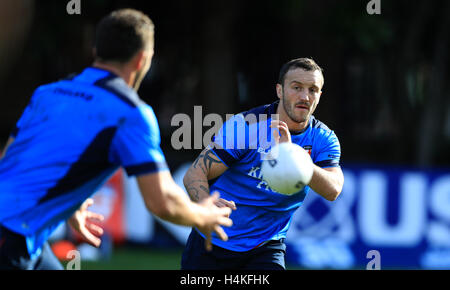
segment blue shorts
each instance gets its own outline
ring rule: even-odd
[[[182,270],[285,270],[285,258],[286,246],[284,243],[284,239],[269,241],[261,246],[251,250],[243,252],[232,251],[213,245],[212,251],[208,252],[205,248],[205,240],[194,228],[188,239],[182,256],[181,267]]]
[[[63,267],[57,258],[56,258],[47,242],[43,245],[41,254],[36,259],[31,259],[28,253],[26,245],[25,237],[0,226],[0,270],[63,270]]]

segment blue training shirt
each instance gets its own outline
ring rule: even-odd
[[[151,107],[140,100],[136,92],[127,85],[124,80],[111,72],[89,66],[80,74],[68,79],[41,86],[37,88],[19,121],[12,135],[15,139],[0,162],[0,225],[26,237],[27,249],[32,257],[39,254],[43,244],[58,225],[63,222],[122,165],[129,176],[168,170],[164,156],[160,148],[160,134],[156,117]]]
[[[269,105],[265,105],[234,116],[226,122],[215,136],[209,146],[215,154],[228,168],[221,176],[210,185],[210,192],[218,191],[223,199],[235,201],[237,209],[231,213],[232,226],[224,229],[230,239],[226,243],[213,235],[213,244],[234,251],[246,251],[257,247],[267,241],[285,238],[294,212],[301,205],[309,190],[308,185],[297,193],[290,196],[280,194],[271,189],[262,179],[261,169],[262,157],[269,152],[274,143],[270,125],[272,114],[276,114],[279,101]],[[322,168],[339,166],[340,154],[340,144],[334,132],[311,115],[307,128],[296,134],[291,134],[292,142],[301,146],[309,152],[314,163]]]

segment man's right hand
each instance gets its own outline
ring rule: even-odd
[[[206,236],[205,245],[207,251],[212,251],[212,232],[216,233],[219,238],[224,241],[228,241],[228,237],[225,232],[221,226],[226,226],[228,227],[232,225],[232,221],[229,217],[232,209],[228,206],[219,207],[216,203],[219,203],[219,194],[216,192],[210,196],[204,199],[197,204],[204,209],[201,213],[202,217],[201,223],[195,227]]]
[[[226,200],[222,198],[219,198],[216,202],[215,204],[220,208],[223,207],[227,207],[231,209],[232,210],[236,210],[237,208],[234,201],[230,200]]]

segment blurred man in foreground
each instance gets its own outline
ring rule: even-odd
[[[160,147],[160,135],[157,121],[152,108],[140,100],[137,91],[144,76],[150,68],[154,45],[154,27],[152,21],[143,13],[129,8],[113,12],[102,20],[97,27],[94,64],[75,76],[37,88],[9,140],[3,157],[0,163],[0,269],[63,269],[50,249],[47,239],[56,227],[69,218],[69,222],[91,245],[100,246],[102,229],[89,221],[103,218],[86,209],[92,202],[89,198],[121,165],[129,176],[136,176],[146,207],[156,215],[168,221],[181,225],[194,226],[207,236],[214,232],[224,240],[228,239],[221,226],[231,226],[230,209],[217,207],[218,194],[214,195],[197,204],[190,201],[182,189],[177,186],[173,180]]]

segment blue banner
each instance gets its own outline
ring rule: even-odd
[[[286,241],[287,247],[286,260],[288,264],[302,268],[329,269],[379,268],[384,269],[450,269],[450,170],[439,169],[427,170],[381,166],[345,166],[343,168],[345,179],[343,191],[336,201],[330,202],[313,192],[309,192],[304,203],[297,211],[293,217]],[[184,244],[190,231],[188,227],[178,226],[161,220],[149,214],[143,203],[135,179],[125,179],[125,222],[127,240],[160,245]],[[175,181],[182,187],[182,178],[190,164],[186,164],[173,173]],[[163,226],[158,229],[166,233],[159,232],[155,222]]]
[[[309,193],[304,203],[294,216],[287,240],[287,261],[302,267],[324,269],[373,268],[375,264],[383,269],[450,269],[450,170],[417,170],[405,168],[379,167],[344,166],[345,183],[343,191],[336,201],[332,202],[325,200],[313,192]]]

